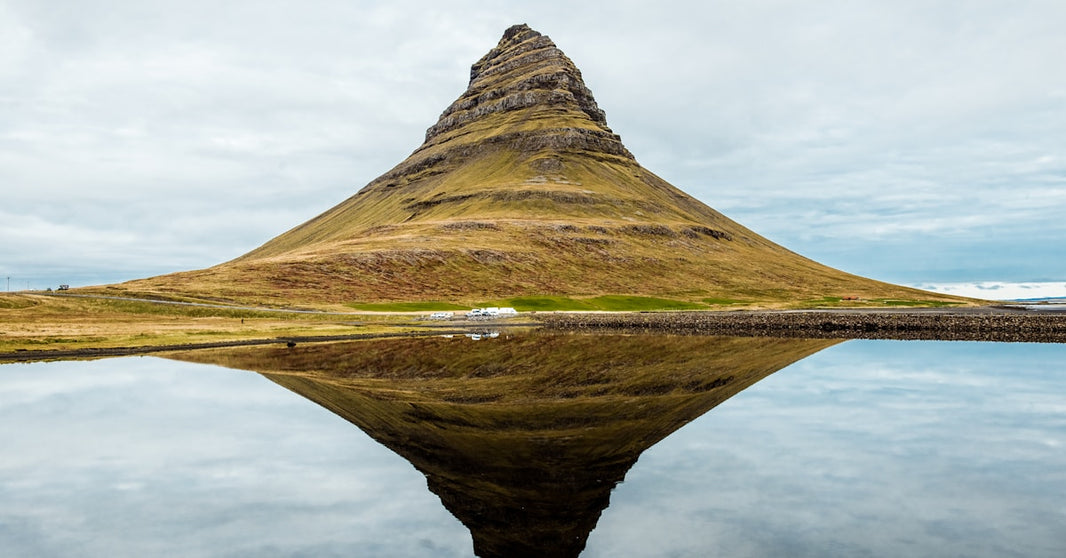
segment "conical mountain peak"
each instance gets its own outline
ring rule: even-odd
[[[607,125],[607,117],[599,107],[581,76],[581,70],[547,37],[522,24],[506,29],[498,45],[470,67],[470,81],[465,92],[442,113],[436,124],[425,131],[425,142],[419,150],[445,143],[464,144],[470,139],[481,141],[497,138],[513,139],[516,132],[521,133],[528,143],[527,148],[535,148],[541,144],[583,144],[600,148],[606,153],[633,158]],[[543,125],[535,126],[516,122],[489,130],[479,125],[484,123],[501,124],[509,113],[518,113]],[[546,139],[539,142],[532,137],[551,137],[570,137],[564,141]],[[588,137],[584,143],[576,138]]]
[[[549,38],[524,24],[507,28],[498,44],[472,65],[467,88],[427,131],[424,142],[409,157],[338,205],[235,260],[205,270],[175,274],[128,285],[132,289],[208,293],[212,298],[279,302],[426,301],[485,301],[520,296],[561,295],[580,297],[607,294],[665,296],[694,301],[716,300],[780,303],[848,296],[915,299],[934,296],[850,275],[806,259],[754,233],[641,167],[612,130],[577,67]]]

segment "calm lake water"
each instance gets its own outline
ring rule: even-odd
[[[246,348],[181,356],[194,362],[149,357],[0,365],[0,557],[469,556],[479,554],[615,556],[1065,556],[1066,543],[1066,345],[891,341],[819,341],[504,335],[497,338],[401,340],[283,349]]]

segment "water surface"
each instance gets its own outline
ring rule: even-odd
[[[474,554],[617,556],[1061,556],[1066,550],[1066,462],[1062,446],[1066,438],[1066,345],[875,341],[824,341],[608,336],[503,336],[493,339],[394,340],[284,349],[249,348],[184,355],[211,365],[147,357],[0,366],[0,544],[5,556],[469,556]]]

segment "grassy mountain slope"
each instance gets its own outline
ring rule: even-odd
[[[162,294],[195,294],[205,297],[274,304],[421,301],[467,302],[521,296],[562,295],[578,297],[608,294],[656,296],[685,300],[725,299],[773,305],[829,297],[911,300],[958,300],[849,275],[804,258],[752,232],[641,167],[610,128],[574,64],[546,37],[523,25],[509,28],[497,47],[472,66],[470,86],[427,132],[425,142],[410,157],[342,203],[241,257],[215,267],[126,283],[121,289]]]

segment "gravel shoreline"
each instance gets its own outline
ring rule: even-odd
[[[838,339],[964,340],[973,341],[1066,343],[1066,312],[1044,312],[986,307],[957,309],[853,310],[697,312],[603,313],[572,313],[538,314],[537,318],[546,329],[585,332],[605,331],[629,333],[648,333]]]

